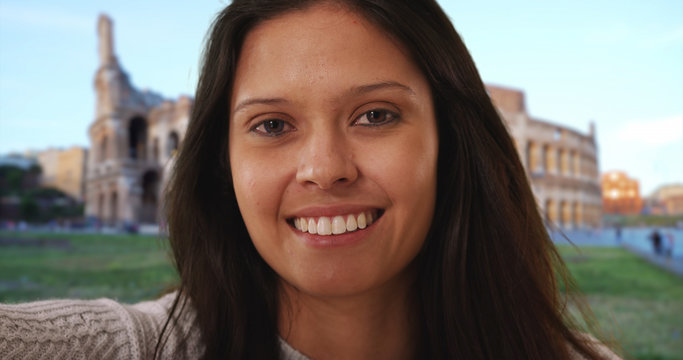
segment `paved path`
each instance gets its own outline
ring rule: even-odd
[[[627,244],[623,244],[623,247],[648,261],[653,264],[671,272],[679,276],[683,277],[683,258],[679,257],[669,257],[661,255],[657,255],[652,252],[647,252],[640,249],[634,246]]]
[[[627,228],[622,230],[622,237],[618,242],[616,236],[614,229],[568,231],[564,234],[570,239],[573,244],[577,246],[602,246],[615,247],[620,246],[639,256],[649,262],[659,267],[669,271],[679,276],[683,277],[683,229],[660,229],[660,232],[670,232],[674,237],[674,245],[672,257],[654,254],[649,237],[653,230],[652,228]],[[555,233],[551,235],[555,243],[566,244],[569,242],[559,233]]]

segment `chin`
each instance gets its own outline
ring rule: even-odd
[[[290,281],[283,279],[284,283],[298,292],[317,297],[343,297],[352,296],[364,293],[381,285],[377,281],[373,281],[373,278],[366,273],[362,272],[357,273],[348,269],[341,270],[328,268],[329,269],[318,269],[315,273],[310,273],[305,276],[299,276]]]

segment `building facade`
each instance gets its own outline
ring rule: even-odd
[[[88,150],[78,146],[74,146],[66,149],[49,149],[35,153],[35,157],[42,169],[41,182],[41,187],[51,187],[62,191],[78,202],[83,202],[85,194],[85,181],[86,163]]]
[[[516,145],[518,153],[526,170],[540,210],[546,219],[552,223],[566,229],[577,228],[590,228],[600,226],[602,215],[602,201],[599,179],[598,154],[594,125],[591,124],[588,134],[583,134],[574,130],[549,122],[533,118],[527,113],[524,94],[520,90],[488,85],[487,90],[494,104],[503,118]]]
[[[619,171],[610,171],[603,174],[601,178],[601,185],[603,197],[603,210],[605,214],[622,215],[632,215],[641,213],[643,206],[643,201],[640,194],[638,180],[629,177],[626,173]]]
[[[153,223],[159,221],[158,210],[163,184],[167,178],[174,152],[184,137],[193,101],[186,96],[174,101],[164,100],[158,94],[137,91],[131,84],[127,75],[119,64],[114,51],[111,19],[102,15],[98,21],[99,54],[100,64],[95,76],[96,106],[95,118],[89,129],[91,149],[89,153],[86,182],[86,215],[97,217],[105,223],[114,225],[124,222]],[[565,228],[599,227],[601,216],[601,200],[598,173],[597,149],[593,125],[587,135],[561,126],[532,118],[525,109],[524,93],[517,90],[488,85],[489,93],[513,137],[529,177],[541,211],[548,220]]]
[[[672,215],[683,215],[683,184],[670,184],[668,185],[663,185],[654,191],[650,198],[661,210],[661,214]]]
[[[114,52],[112,21],[103,14],[98,20],[97,28],[99,45],[99,67],[95,75],[96,106],[95,117],[88,130],[91,145],[88,159],[85,192],[86,201],[85,216],[97,217],[106,225],[119,225],[127,222],[144,223],[157,223],[159,219],[159,207],[162,185],[167,178],[173,156],[184,136],[193,102],[189,97],[181,97],[175,101],[165,100],[159,95],[148,91],[142,92],[133,87],[126,72],[121,67]]]

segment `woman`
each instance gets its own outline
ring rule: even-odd
[[[166,204],[170,239],[181,283],[174,297],[122,309],[136,331],[130,337],[142,350],[155,343],[154,357],[190,357],[242,359],[304,358],[393,359],[530,359],[609,358],[613,355],[573,329],[557,289],[555,270],[566,273],[545,229],[512,141],[491,102],[465,47],[436,1],[390,1],[236,0],[219,15],[209,36],[190,126],[178,157]],[[164,322],[159,309],[168,306],[172,315]]]
[[[567,358],[569,347],[588,357],[598,357],[563,320],[566,315],[557,291],[552,264],[562,264],[547,235],[512,142],[483,87],[472,60],[446,16],[434,1],[236,1],[217,18],[207,46],[194,112],[168,200],[171,241],[182,281],[181,290],[195,308],[208,355],[272,359],[279,351],[278,336],[313,359],[334,353],[342,358],[376,357],[463,358]],[[333,236],[315,234],[328,225],[365,212],[378,220],[365,230]]]

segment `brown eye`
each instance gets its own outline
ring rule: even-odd
[[[269,119],[261,122],[256,125],[252,130],[254,132],[261,135],[268,136],[277,136],[282,135],[288,132],[293,130],[293,128],[290,124],[283,120],[279,119]]]
[[[395,122],[399,119],[399,114],[387,110],[379,109],[373,109],[362,114],[358,117],[355,123],[356,125],[369,126],[379,126]]]
[[[384,111],[378,110],[371,110],[366,113],[366,119],[367,117],[369,123],[380,123],[384,122],[388,114]]]
[[[264,122],[264,128],[267,133],[278,133],[284,130],[284,121],[280,120],[268,120]]]

